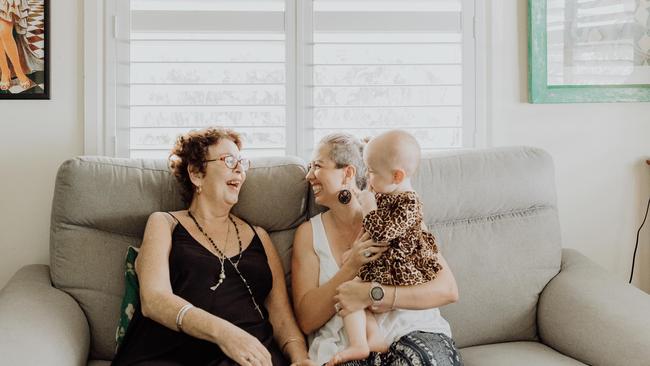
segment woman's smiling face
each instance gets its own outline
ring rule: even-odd
[[[228,139],[222,139],[216,144],[209,147],[206,160],[215,160],[206,163],[206,170],[202,184],[203,193],[218,200],[222,200],[229,205],[233,205],[237,203],[241,187],[246,178],[246,173],[239,162],[233,169],[227,167],[223,158],[230,155],[238,159],[240,158],[240,152],[236,144],[232,141]]]
[[[337,168],[335,162],[329,158],[330,147],[326,145],[321,145],[315,150],[309,170],[306,177],[312,188],[316,203],[324,206],[329,207],[335,202],[337,202],[337,195],[340,190],[344,189],[345,174],[343,168]]]

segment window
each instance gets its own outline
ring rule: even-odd
[[[349,0],[312,0],[312,9],[306,9],[305,17],[312,16],[311,28],[304,29],[303,34],[312,36],[306,43],[306,106],[304,120],[313,124],[307,127],[306,151],[323,136],[331,132],[344,129],[359,136],[370,136],[390,128],[402,128],[414,133],[424,150],[454,148],[463,147],[463,39],[461,17],[462,5],[460,0],[427,1],[397,0],[393,1]]]
[[[120,0],[108,3],[104,21],[114,32],[106,32],[105,71],[106,76],[104,126],[108,155],[128,157],[165,157],[178,134],[190,129],[218,125],[233,127],[243,133],[246,153],[250,156],[291,154],[309,158],[315,142],[329,132],[344,130],[361,137],[371,136],[388,129],[403,128],[415,134],[425,151],[476,146],[476,83],[474,23],[474,2],[464,0]]]

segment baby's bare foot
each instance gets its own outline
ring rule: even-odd
[[[366,346],[349,346],[349,347],[340,352],[333,357],[327,364],[327,366],[332,366],[340,364],[349,361],[366,359],[369,355],[369,348]]]

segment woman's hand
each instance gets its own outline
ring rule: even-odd
[[[341,305],[341,309],[337,314],[343,317],[348,314],[355,311],[364,309],[372,305],[372,303],[369,294],[371,284],[368,282],[363,282],[358,278],[344,283],[337,287],[337,293],[333,298]]]
[[[361,266],[378,258],[384,251],[388,249],[388,243],[377,243],[370,239],[370,235],[365,232],[361,232],[351,247],[346,253],[342,266],[346,266],[353,272],[357,272]]]
[[[272,359],[270,353],[259,340],[242,329],[228,322],[219,339],[218,345],[225,354],[239,365],[249,366],[272,366]]]

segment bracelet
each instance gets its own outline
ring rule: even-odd
[[[394,310],[395,308],[395,302],[396,302],[398,286],[395,286],[394,295],[391,306],[391,310]]]
[[[304,339],[296,337],[289,337],[283,344],[281,348],[282,353],[286,353],[285,350],[288,344],[292,342],[297,342],[299,341],[304,343]]]
[[[190,303],[186,303],[178,312],[176,318],[176,325],[179,331],[183,332],[182,324],[184,316],[188,310],[194,307],[195,306]]]

